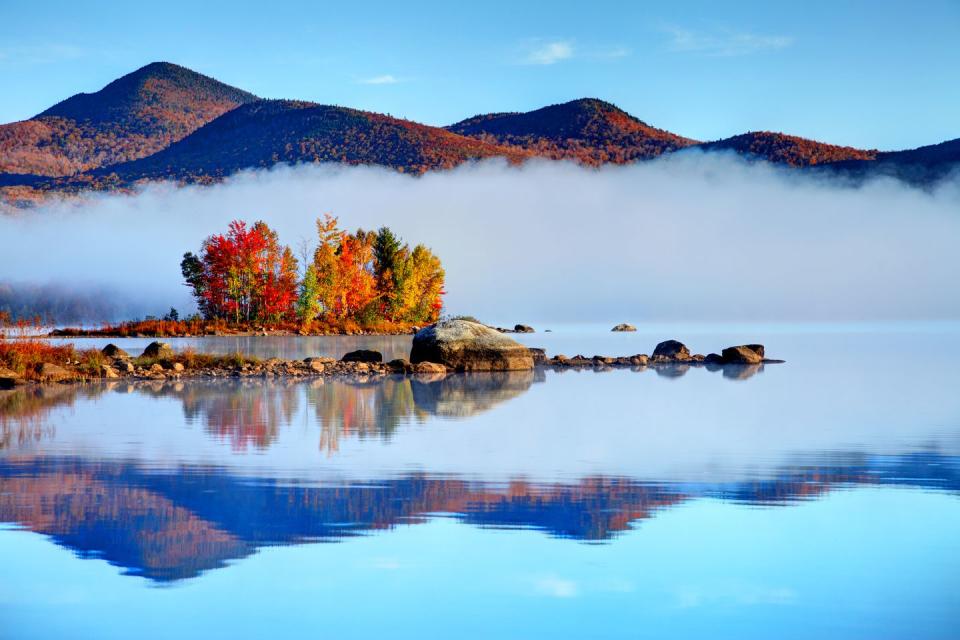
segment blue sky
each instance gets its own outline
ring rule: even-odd
[[[75,92],[97,90],[109,81],[153,60],[176,62],[266,97],[300,98],[379,111],[432,124],[448,124],[480,112],[525,110],[586,95],[610,100],[648,123],[699,139],[715,139],[750,130],[778,130],[841,144],[888,149],[914,147],[960,136],[960,1],[752,3],[678,2],[663,3],[589,2],[378,3],[264,2],[168,2],[159,3],[49,2],[0,4],[0,122],[25,119]]]

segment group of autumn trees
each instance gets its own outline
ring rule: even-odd
[[[185,253],[180,268],[204,318],[222,320],[239,325],[280,325],[296,323],[305,328],[318,321],[330,326],[344,326],[351,323],[366,327],[387,323],[406,325],[437,321],[441,310],[444,291],[444,271],[439,259],[422,244],[410,249],[387,226],[375,231],[358,230],[353,235],[338,228],[337,218],[328,215],[317,221],[317,244],[311,259],[304,254],[301,264],[289,246],[281,245],[275,231],[262,221],[250,226],[241,221],[232,221],[226,234],[212,235],[205,240],[199,254]]]

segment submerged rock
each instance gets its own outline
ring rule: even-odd
[[[174,357],[174,351],[169,343],[154,341],[149,344],[144,350],[141,357],[148,358],[165,359]]]
[[[532,370],[534,363],[530,350],[525,346],[489,327],[472,321],[457,319],[440,322],[422,329],[414,336],[410,359],[412,363],[435,362],[457,371]]]
[[[344,362],[354,362],[379,363],[383,361],[383,356],[379,351],[363,349],[360,350],[352,351],[345,354],[340,360]]]
[[[621,323],[614,326],[610,331],[617,332],[634,332],[637,330],[635,326],[627,323]]]
[[[682,343],[676,340],[668,340],[660,343],[656,346],[652,355],[653,359],[661,359],[681,361],[689,360],[691,356],[689,349]]]

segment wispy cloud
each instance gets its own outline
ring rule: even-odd
[[[568,40],[554,40],[550,41],[535,41],[530,44],[525,54],[522,58],[522,63],[530,65],[551,65],[574,57],[574,47],[572,42]]]
[[[388,85],[397,84],[404,81],[394,75],[386,74],[376,76],[359,79],[357,82],[360,84],[373,85]]]
[[[793,37],[782,35],[764,35],[746,32],[726,30],[712,33],[695,31],[677,27],[665,27],[664,31],[670,35],[670,47],[671,51],[697,53],[708,56],[721,57],[741,56],[782,49],[791,46],[794,42]]]

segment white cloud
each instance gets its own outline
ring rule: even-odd
[[[396,84],[401,82],[401,79],[389,74],[380,75],[358,80],[358,83],[370,85],[383,85]]]
[[[713,33],[698,32],[676,27],[668,27],[663,30],[671,35],[670,46],[671,50],[679,52],[688,52],[717,57],[727,57],[747,55],[768,51],[778,50],[791,46],[794,41],[793,37],[781,35],[762,35],[745,32],[725,31]]]
[[[551,65],[561,61],[570,59],[574,57],[574,48],[572,42],[563,40],[555,40],[557,41],[538,42],[527,52],[523,59],[523,64],[536,65]]]

